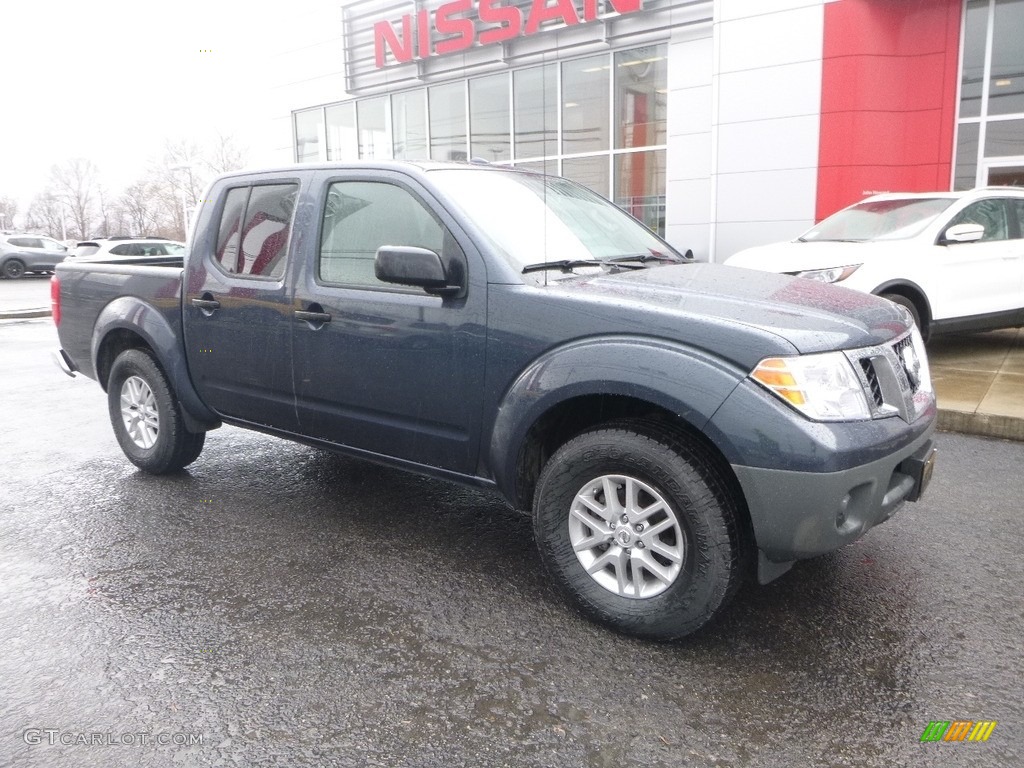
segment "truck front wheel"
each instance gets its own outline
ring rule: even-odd
[[[584,433],[565,444],[547,462],[538,481],[534,505],[534,530],[544,563],[558,585],[592,618],[635,636],[666,640],[686,636],[710,622],[726,605],[738,588],[742,576],[737,508],[720,470],[702,456],[700,449],[675,435],[657,430],[645,431],[627,425],[602,428]]]
[[[114,431],[121,448],[130,461],[142,470],[152,474],[163,474],[179,470],[197,459],[205,442],[205,433],[190,433],[185,427],[177,400],[164,374],[150,353],[139,349],[133,349],[120,353],[112,366],[107,388],[109,413]]]

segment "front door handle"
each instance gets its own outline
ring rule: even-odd
[[[191,304],[199,309],[204,317],[212,317],[215,312],[221,307],[220,302],[214,299],[212,293],[206,292],[199,298],[193,298]]]
[[[321,324],[330,322],[331,318],[331,314],[324,312],[295,310],[294,312],[295,318],[312,324]]]

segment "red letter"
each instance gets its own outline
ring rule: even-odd
[[[533,4],[529,15],[524,34],[529,35],[536,33],[542,23],[559,19],[567,25],[574,25],[579,23],[572,0],[557,0],[557,7],[549,8],[547,4],[549,0],[533,0]]]
[[[450,37],[437,43],[435,47],[435,54],[445,54],[467,49],[473,45],[475,29],[473,21],[469,18],[450,18],[454,15],[467,12],[472,9],[472,0],[455,0],[438,8],[435,15],[435,25],[437,32],[441,35]]]
[[[412,58],[412,28],[410,15],[403,15],[402,20],[403,35],[399,41],[391,22],[383,21],[374,23],[374,44],[376,68],[382,68],[385,63],[385,43],[390,48],[397,62],[409,62]]]
[[[614,11],[623,14],[637,11],[641,9],[642,0],[606,0],[606,4],[610,3]],[[584,0],[583,19],[588,22],[598,19],[598,0]]]
[[[518,7],[499,5],[500,0],[480,0],[478,14],[481,22],[489,24],[499,24],[497,28],[482,32],[479,36],[479,40],[482,45],[512,39],[520,35],[522,26],[522,16]]]
[[[426,58],[431,55],[430,46],[429,12],[425,10],[421,10],[416,13],[418,36],[418,41],[417,52],[418,58]]]

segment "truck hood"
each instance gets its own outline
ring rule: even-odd
[[[750,248],[739,252],[726,260],[725,264],[734,267],[742,267],[778,273],[790,273],[855,265],[874,259],[892,257],[907,249],[907,241],[886,241],[842,242],[834,241],[808,242],[792,241]]]
[[[691,329],[705,324],[741,326],[770,333],[787,341],[802,354],[883,344],[910,330],[909,320],[902,310],[890,302],[871,295],[806,279],[714,264],[687,264],[654,267],[559,282],[552,287],[572,292],[585,291],[591,299],[634,304],[638,322],[649,322],[648,328],[663,325],[643,316],[651,313],[675,315]]]

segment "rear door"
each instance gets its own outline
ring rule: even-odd
[[[322,171],[317,186],[321,191],[316,206],[321,230],[316,243],[309,243],[309,267],[296,283],[295,306],[302,314],[293,325],[295,383],[301,428],[305,434],[337,444],[465,474],[475,473],[478,446],[486,332],[486,276],[483,261],[456,224],[414,180],[399,173]],[[448,298],[429,295],[422,290],[385,283],[375,278],[374,256],[381,245],[421,246],[439,253],[446,262],[458,261],[465,266],[468,281],[465,296]]]
[[[300,178],[295,173],[227,180],[212,192],[213,205],[204,205],[187,260],[183,305],[186,353],[194,386],[207,404],[221,416],[286,431],[296,431],[298,423],[292,385],[291,327],[293,320],[288,274],[299,239],[293,222],[301,191]]]

